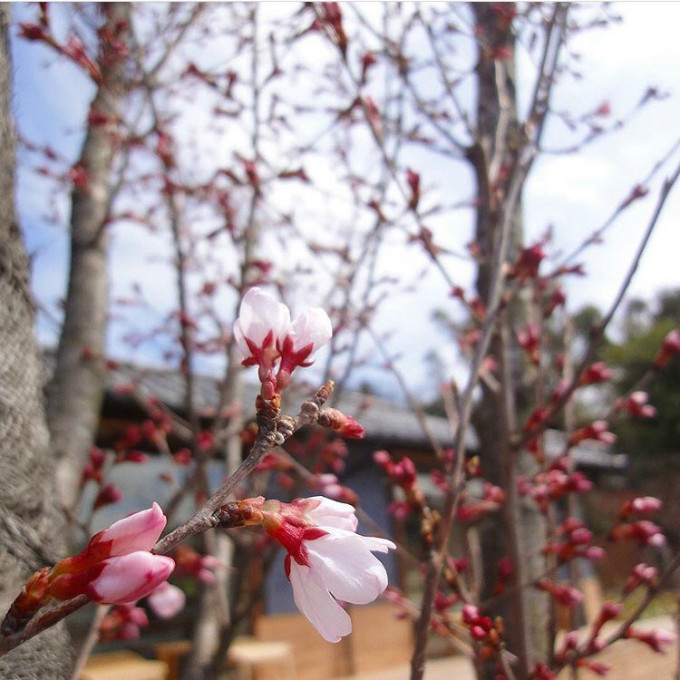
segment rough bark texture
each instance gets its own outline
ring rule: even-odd
[[[64,522],[54,502],[54,473],[43,406],[41,360],[33,333],[34,311],[28,283],[29,266],[17,221],[14,202],[15,142],[10,111],[11,73],[8,43],[9,6],[3,3],[0,7],[0,575],[0,619],[32,572],[61,554],[63,548]],[[68,677],[71,663],[70,647],[67,632],[62,624],[49,630],[0,659],[0,677],[15,680],[43,679],[56,680]]]
[[[57,352],[55,372],[48,393],[48,423],[57,464],[57,481],[60,500],[64,507],[71,508],[77,497],[81,470],[94,438],[98,422],[105,383],[105,342],[108,307],[108,275],[107,266],[108,236],[106,227],[112,194],[112,171],[118,144],[112,125],[89,125],[79,161],[88,179],[83,187],[74,185],[72,196],[71,229],[71,258],[63,327]],[[115,120],[125,89],[125,60],[119,57],[103,40],[100,59],[102,77],[91,109]],[[126,33],[118,30],[120,21],[125,18],[124,3],[112,3],[103,7],[109,31],[124,41]]]
[[[508,497],[501,517],[493,517],[481,527],[480,537],[484,569],[481,601],[493,600],[490,614],[502,616],[506,624],[508,648],[518,655],[518,677],[527,677],[527,666],[543,645],[548,611],[545,598],[522,590],[511,589],[507,598],[495,598],[494,587],[498,577],[498,566],[501,559],[509,557],[515,565],[517,581],[525,582],[538,574],[542,566],[531,559],[544,537],[543,521],[535,511],[522,507],[516,493],[516,478],[532,461],[511,451],[510,440],[517,416],[527,405],[527,385],[523,384],[521,358],[509,330],[527,323],[526,303],[518,299],[500,316],[497,330],[491,342],[490,352],[499,362],[502,388],[496,392],[483,383],[482,396],[473,418],[482,454],[484,478],[507,490]],[[503,62],[505,89],[501,91],[495,60],[481,54],[478,66],[477,143],[471,147],[468,156],[475,172],[480,200],[476,225],[476,239],[481,251],[476,285],[479,298],[489,300],[494,254],[498,245],[502,220],[502,199],[490,185],[489,168],[491,159],[502,143],[501,162],[509,167],[516,161],[518,132],[513,59]],[[492,3],[475,3],[471,6],[481,31],[483,48],[492,51],[513,46],[512,32]],[[521,212],[519,204],[512,218],[509,259],[514,260],[523,244]],[[481,677],[490,680],[498,673],[492,663],[481,670]],[[507,128],[500,126],[504,104]]]

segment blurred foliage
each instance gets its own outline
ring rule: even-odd
[[[646,391],[650,394],[649,402],[658,410],[656,418],[646,419],[625,418],[616,428],[618,436],[617,448],[630,455],[632,463],[632,475],[639,477],[645,477],[676,468],[680,459],[680,357],[676,356],[669,364],[654,376]],[[623,338],[619,343],[609,342],[603,352],[604,359],[617,369],[615,381],[618,393],[631,389],[650,366],[667,333],[680,325],[680,289],[661,292],[652,305],[638,299],[632,300],[626,307],[623,323]]]

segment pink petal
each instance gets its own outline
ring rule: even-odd
[[[136,601],[148,595],[167,579],[174,569],[175,564],[173,559],[165,556],[155,555],[145,551],[138,551],[121,556],[109,558],[102,563],[104,569],[89,583],[88,594],[95,601],[108,604],[123,604]]]
[[[166,582],[159,585],[147,598],[149,604],[154,612],[159,618],[166,619],[173,617],[184,608],[186,599],[184,592],[179,588]]]
[[[90,546],[112,541],[108,556],[117,556],[127,554],[132,552],[150,550],[155,544],[166,525],[167,519],[158,504],[154,502],[150,509],[138,512],[116,522],[106,529],[95,535],[90,542]]]

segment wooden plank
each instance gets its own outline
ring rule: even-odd
[[[369,606],[353,606],[350,613],[353,623],[353,632],[351,638],[353,669],[355,673],[366,673],[398,666],[409,661],[413,651],[413,628],[410,621],[397,618],[397,609],[392,605],[383,603]]]
[[[256,622],[255,635],[260,640],[289,642],[292,646],[298,680],[327,680],[350,673],[349,649],[346,643],[333,644],[326,642],[303,616],[298,614],[280,614],[260,617]]]
[[[133,652],[125,651],[119,651],[90,657],[78,680],[165,680],[168,672],[168,665],[161,661],[147,660]]]

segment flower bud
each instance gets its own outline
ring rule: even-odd
[[[175,566],[174,560],[166,556],[152,554],[145,551],[137,551],[122,556],[109,558],[93,569],[100,572],[89,583],[86,591],[90,598],[98,602],[108,604],[123,604],[135,601],[147,596],[169,577]]]
[[[156,615],[162,619],[167,619],[171,618],[184,608],[186,597],[183,591],[179,588],[166,582],[162,582],[148,597],[148,603]]]

